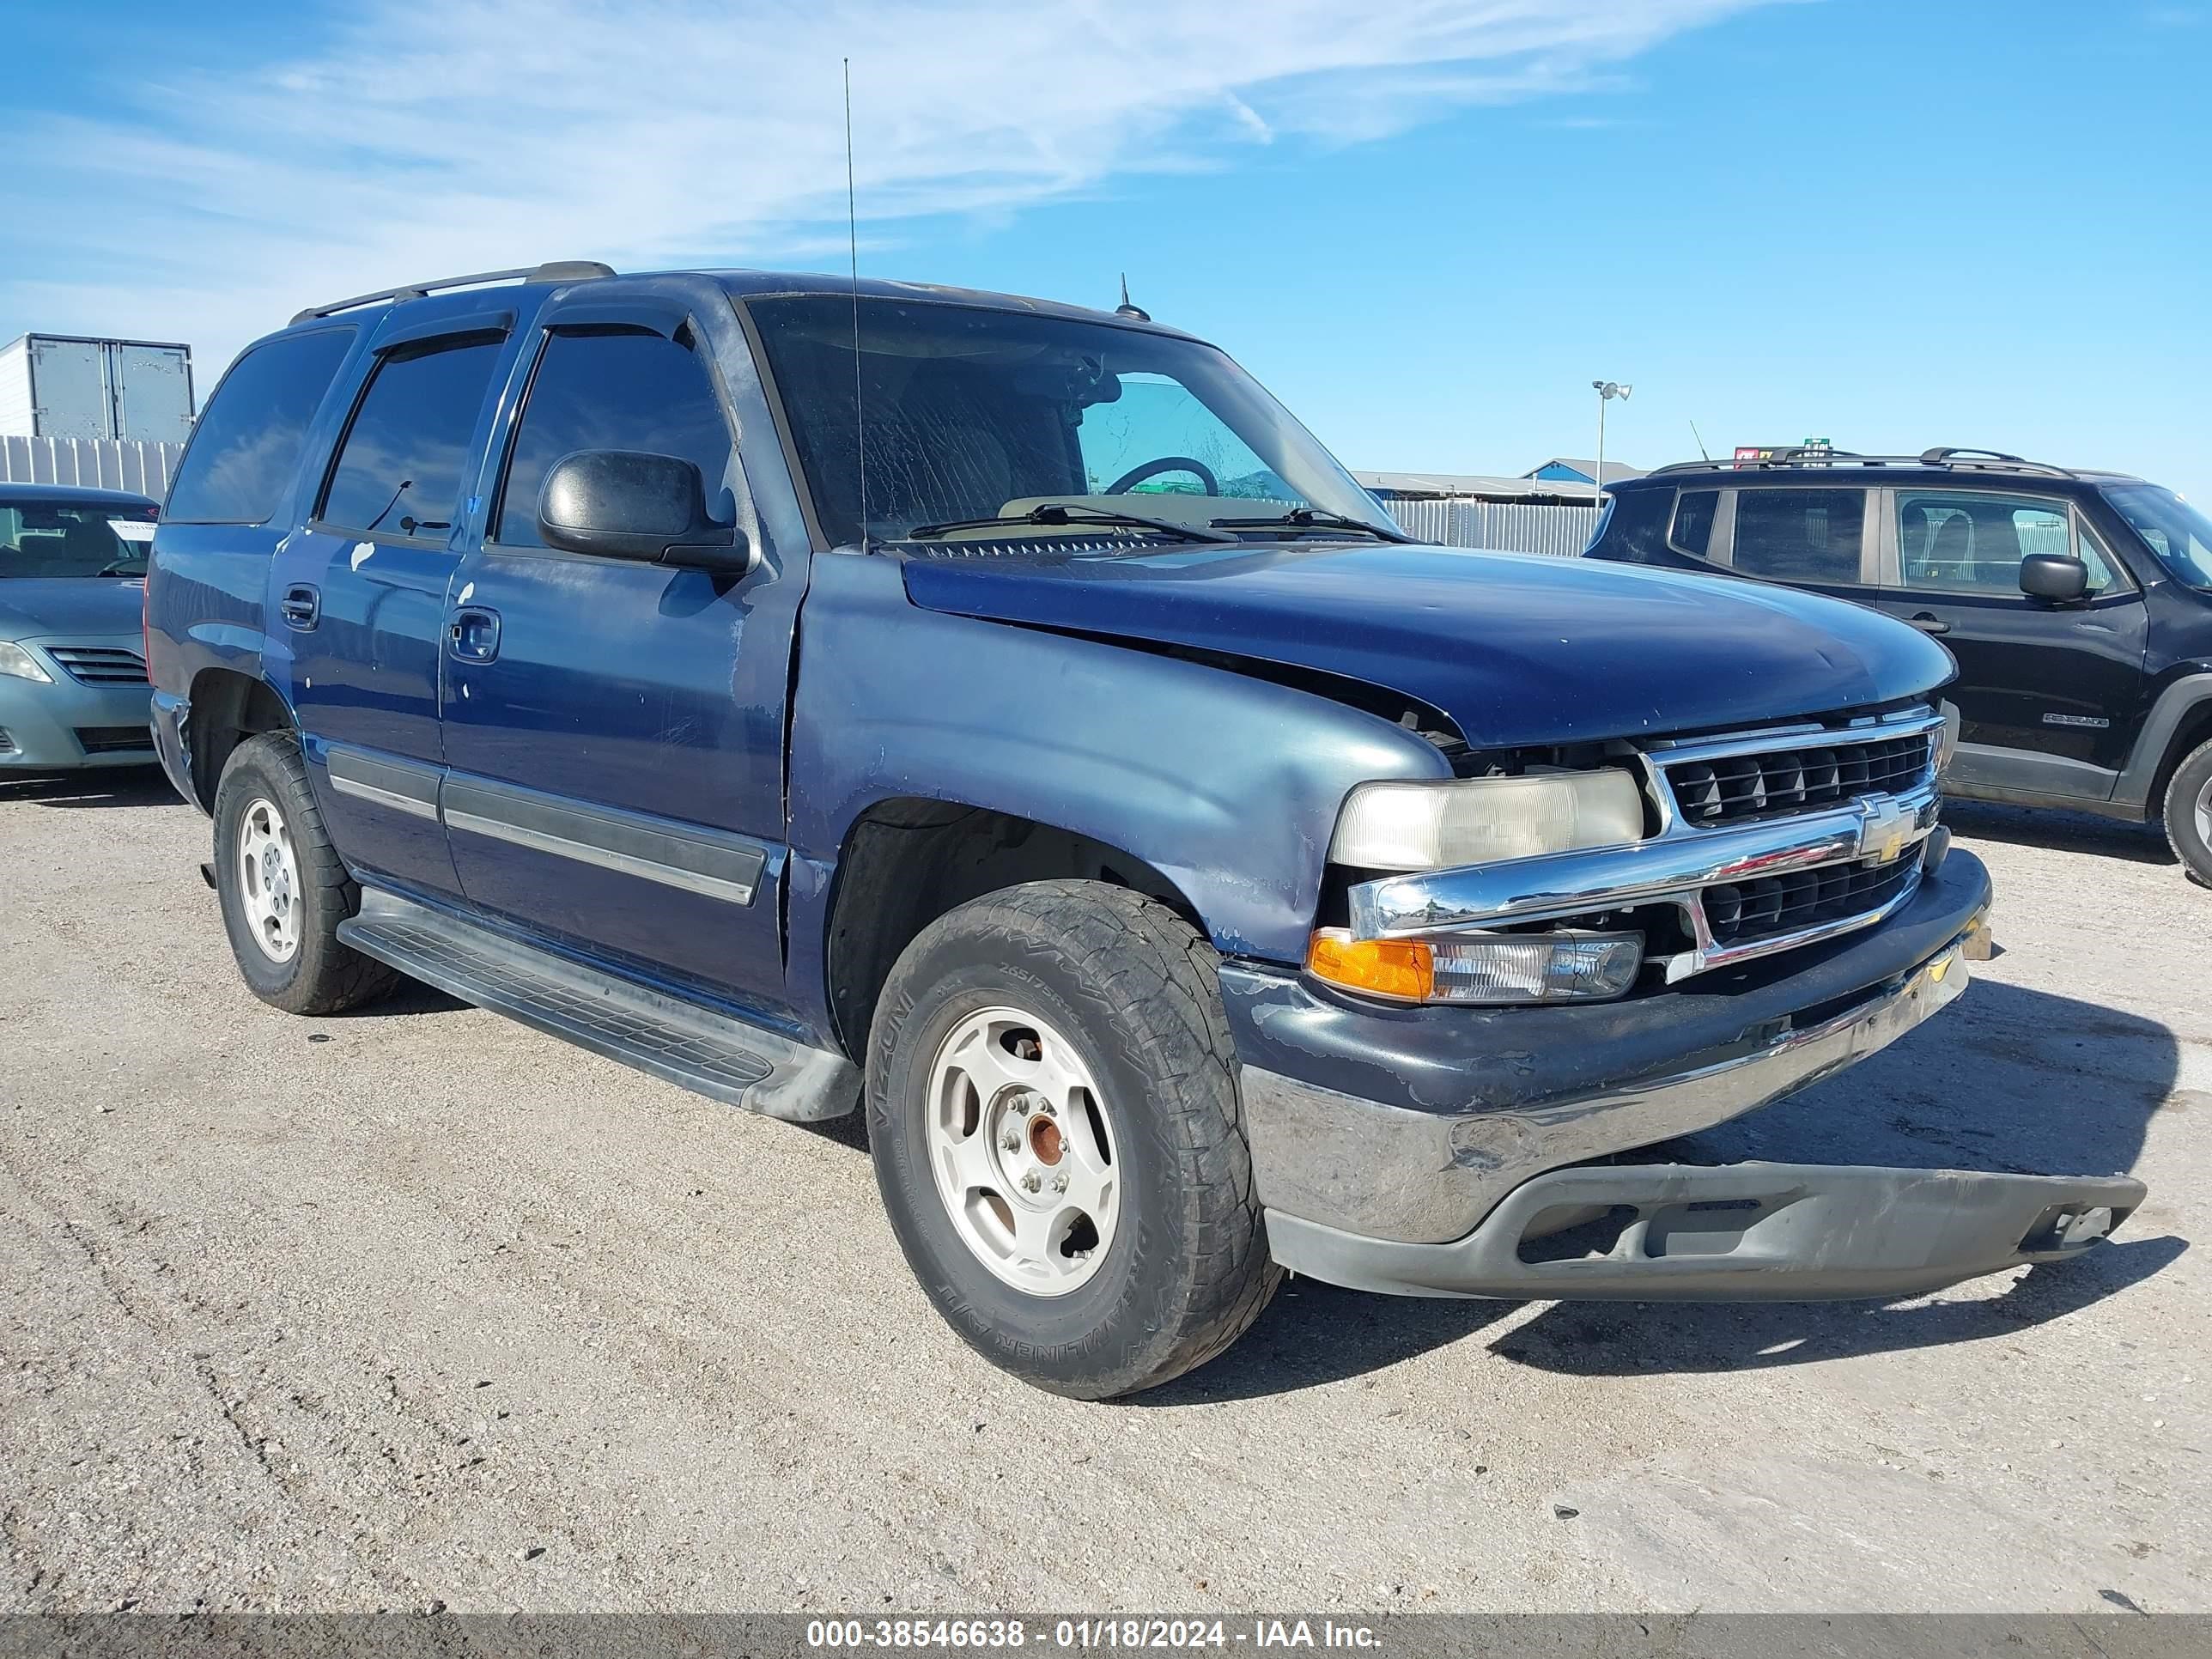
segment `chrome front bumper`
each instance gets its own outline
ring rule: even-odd
[[[1799,1028],[1793,1024],[1720,1060],[1695,1060],[1685,1067],[1501,1110],[1431,1111],[1409,1109],[1318,1086],[1246,1063],[1241,1076],[1256,1185],[1273,1229],[1278,1213],[1348,1232],[1417,1243],[1455,1239],[1468,1233],[1510,1194],[1543,1172],[1707,1129],[1809,1085],[1875,1053],[1946,1006],[1966,988],[1965,939],[1955,938],[1927,960],[1843,1010]]]

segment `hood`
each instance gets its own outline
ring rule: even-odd
[[[1838,711],[1926,693],[1952,676],[1948,653],[1912,628],[1856,605],[1753,580],[1661,571],[1590,560],[1383,544],[1177,548],[1138,556],[909,558],[904,568],[913,603],[944,612],[1205,649],[1306,667],[1398,691],[1447,713],[1474,747],[1504,747],[1690,732]]]
[[[69,635],[137,635],[140,629],[145,585],[143,579],[124,578],[72,577],[67,578],[9,578],[0,580],[0,641]]]

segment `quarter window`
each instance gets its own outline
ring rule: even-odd
[[[470,452],[470,440],[503,341],[496,337],[476,336],[394,349],[380,361],[343,441],[319,517],[330,525],[354,531],[442,538],[453,526]]]
[[[707,368],[684,334],[676,341],[645,331],[596,329],[555,333],[549,337],[533,378],[510,459],[493,538],[505,545],[539,546],[535,510],[545,474],[560,459],[580,450],[614,449],[672,456],[691,462],[699,470],[709,517],[720,525],[736,521],[729,480],[732,450],[730,431]]]
[[[2106,591],[2114,581],[2110,560],[2087,535],[2075,542],[2069,508],[2063,501],[2005,496],[1986,492],[1899,491],[1896,497],[1899,573],[1906,589],[2018,597],[2021,560],[2033,554],[2079,555],[2088,567],[2091,593]]]
[[[1855,489],[1769,489],[1741,490],[1738,493],[1731,563],[1739,571],[1788,581],[1852,585],[1860,581],[1866,492]]]
[[[1677,550],[1704,558],[1708,553],[1719,494],[1717,490],[1683,491],[1677,499],[1669,542]]]
[[[353,330],[343,327],[289,336],[252,348],[230,368],[196,422],[188,447],[168,496],[166,516],[173,522],[262,524],[277,514],[297,473],[310,424],[353,340]]]

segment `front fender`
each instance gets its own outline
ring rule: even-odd
[[[2115,785],[2113,799],[2121,805],[2138,807],[2154,816],[2161,805],[2152,799],[2168,749],[2184,721],[2212,700],[2212,670],[2192,663],[2160,689],[2139,732],[2128,762]]]
[[[1378,777],[1445,777],[1449,769],[1432,744],[1389,721],[1309,693],[1164,656],[1016,626],[921,610],[908,603],[896,560],[843,555],[817,559],[805,608],[790,764],[792,851],[817,873],[793,884],[792,940],[820,937],[836,856],[854,820],[889,797],[928,797],[1012,814],[1091,836],[1147,862],[1177,884],[1224,954],[1287,963],[1303,961],[1337,811],[1352,786]]]

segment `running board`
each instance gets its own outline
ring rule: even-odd
[[[716,1100],[782,1120],[812,1122],[846,1115],[859,1103],[860,1073],[849,1059],[502,936],[478,925],[391,894],[364,887],[360,914],[339,924],[337,937],[351,948],[453,995]]]

